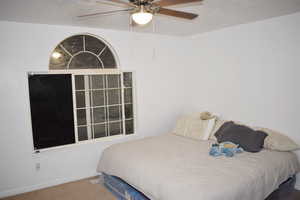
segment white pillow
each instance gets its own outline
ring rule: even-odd
[[[264,132],[268,134],[264,142],[264,148],[272,150],[281,151],[292,151],[299,150],[300,148],[300,146],[287,136],[276,131],[266,128],[254,127],[255,130],[259,130]]]
[[[200,117],[200,113],[196,115],[195,114],[191,115],[184,116],[179,119],[176,124],[176,126],[173,132],[177,135],[178,135],[194,139],[203,140],[207,140],[209,137],[214,126],[215,119],[205,120],[201,120]]]
[[[216,118],[213,118],[209,120],[205,120],[207,121],[207,126],[203,136],[203,140],[207,140],[209,139],[212,132],[215,126]]]

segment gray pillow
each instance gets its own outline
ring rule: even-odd
[[[235,123],[231,121],[223,124],[218,131],[217,131],[215,135],[219,143],[228,141],[240,145],[245,151],[252,152],[259,152],[263,147],[265,138],[268,136],[265,132],[261,131],[256,131],[246,126],[240,125],[235,124]]]

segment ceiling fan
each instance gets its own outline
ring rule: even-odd
[[[110,14],[122,12],[130,12],[132,20],[138,25],[144,25],[149,23],[152,19],[154,14],[161,14],[191,20],[197,17],[199,15],[192,13],[184,12],[171,9],[164,8],[164,7],[176,5],[181,4],[196,2],[200,2],[203,0],[130,0],[127,2],[120,0],[102,0],[100,1],[96,1],[97,3],[106,4],[122,7],[124,7],[124,9],[117,10],[104,12],[100,12],[89,14],[81,15],[76,17],[82,18],[85,17]]]

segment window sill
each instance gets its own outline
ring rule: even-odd
[[[123,139],[128,139],[137,137],[137,136],[136,132],[135,134],[127,135],[119,135],[107,137],[94,139],[91,140],[81,141],[78,142],[73,144],[64,145],[53,147],[46,148],[37,150],[34,150],[33,153],[35,155],[37,155],[41,153],[57,150],[63,149],[71,147],[79,146],[89,144],[102,143],[115,141]]]

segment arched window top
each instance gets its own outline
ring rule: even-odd
[[[113,50],[109,44],[103,40],[99,39],[100,38],[87,34],[81,34],[72,36],[64,40],[58,44],[51,54],[49,65],[49,70],[57,70],[80,69],[111,69],[118,68],[118,63],[115,55]]]

